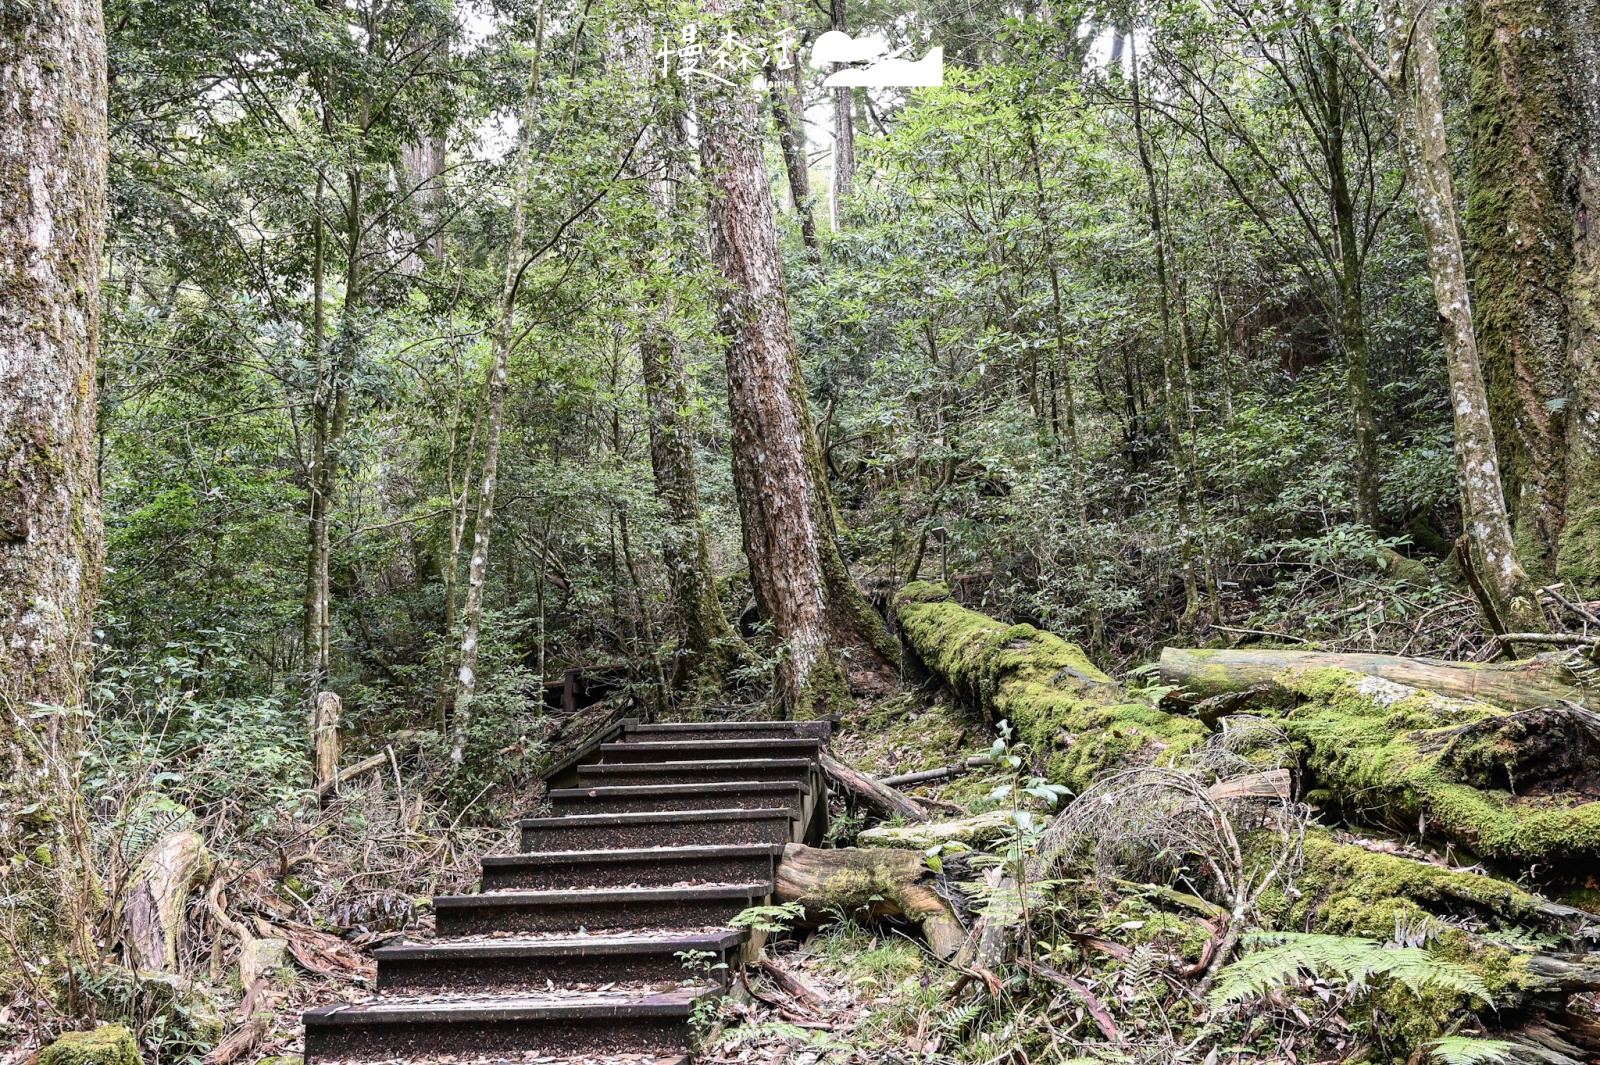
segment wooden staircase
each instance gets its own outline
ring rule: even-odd
[[[520,821],[521,853],[483,859],[481,893],[435,898],[436,938],[377,949],[377,992],[366,1001],[318,1007],[304,1015],[306,1065],[352,1062],[522,1061],[532,1056],[677,1061],[688,1046],[691,1014],[701,999],[719,995],[744,952],[760,947],[727,923],[742,910],[769,900],[776,863],[786,842],[819,842],[827,824],[827,794],[817,755],[831,737],[828,721],[647,724],[628,720],[592,740],[547,777],[552,816]],[[691,953],[706,963],[691,972],[682,956]]]

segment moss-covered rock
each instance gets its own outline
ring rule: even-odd
[[[1197,720],[1170,715],[1128,695],[1127,690],[1092,664],[1080,647],[1030,625],[1006,625],[951,602],[944,584],[917,581],[903,589],[896,603],[902,635],[924,663],[962,697],[992,717],[1009,721],[1020,737],[1045,764],[1051,779],[1080,791],[1107,769],[1171,759],[1202,742],[1208,730]]]
[[[91,1031],[66,1033],[42,1051],[38,1059],[38,1065],[140,1065],[140,1058],[134,1035],[127,1027],[120,1025],[103,1025]]]

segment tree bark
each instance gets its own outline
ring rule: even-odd
[[[209,873],[212,862],[202,837],[194,829],[184,829],[161,838],[149,850],[133,872],[119,905],[118,921],[129,967],[139,971],[172,972],[178,969],[177,947],[191,888]]]
[[[1160,673],[1163,684],[1174,684],[1195,695],[1207,698],[1228,693],[1246,692],[1263,685],[1282,694],[1277,678],[1287,670],[1335,668],[1380,678],[1458,698],[1480,700],[1515,709],[1560,705],[1562,700],[1580,700],[1594,693],[1585,690],[1565,663],[1569,655],[1553,654],[1511,664],[1453,662],[1391,655],[1264,649],[1217,650],[1164,647],[1160,661]]]
[[[1455,452],[1463,518],[1475,564],[1486,593],[1481,606],[1492,631],[1543,631],[1549,628],[1531,581],[1518,560],[1505,502],[1487,394],[1479,358],[1445,134],[1442,89],[1434,8],[1422,0],[1384,0],[1384,19],[1389,37],[1388,83],[1395,102],[1398,143],[1425,244],[1449,370],[1455,433]]]
[[[314,756],[313,788],[320,794],[332,790],[338,777],[342,746],[339,728],[341,705],[340,697],[334,692],[319,692],[315,700],[311,724]]]
[[[1567,192],[1571,199],[1570,236],[1572,246],[1571,271],[1566,284],[1568,318],[1567,341],[1569,398],[1565,426],[1567,496],[1563,514],[1564,525],[1557,546],[1556,576],[1586,596],[1600,596],[1600,222],[1600,66],[1600,8],[1591,0],[1555,0],[1566,47],[1563,57],[1570,103],[1576,114],[1577,135],[1570,147]]]
[[[87,865],[86,835],[77,782],[87,683],[92,667],[92,613],[102,570],[102,542],[95,448],[96,379],[107,156],[105,45],[99,0],[63,0],[47,4],[8,5],[0,16],[0,327],[0,753],[0,869],[9,869],[4,894],[20,903],[13,926],[23,930],[28,961],[93,963],[90,909],[99,890]],[[0,948],[0,974],[17,973],[21,962]]]
[[[702,167],[712,190],[709,208],[713,258],[725,283],[721,309],[729,382],[734,480],[741,512],[745,551],[758,606],[779,641],[778,694],[789,714],[821,713],[845,697],[845,679],[856,689],[886,690],[897,681],[896,651],[882,623],[855,585],[837,546],[835,518],[790,320],[774,215],[754,99],[742,89],[716,91],[708,88],[700,106]],[[721,15],[731,8],[730,0],[708,0],[706,11]]]
[[[1566,97],[1562,39],[1548,0],[1479,0],[1464,7],[1471,78],[1472,159],[1466,214],[1468,244],[1472,250],[1474,314],[1507,501],[1513,514],[1513,535],[1523,567],[1538,580],[1552,577],[1566,503],[1565,430],[1570,401],[1567,377],[1568,311],[1562,281],[1572,276],[1573,217],[1566,187],[1569,155],[1580,116]]]

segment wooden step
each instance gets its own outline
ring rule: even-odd
[[[812,737],[794,738],[761,738],[697,740],[686,739],[615,742],[600,745],[598,749],[600,760],[605,763],[735,759],[804,758],[817,761],[822,741]]]
[[[637,741],[746,739],[776,737],[816,738],[827,744],[832,734],[832,722],[825,719],[804,721],[754,721],[690,722],[647,724],[635,721],[628,721],[624,727],[624,738]]]
[[[786,809],[716,809],[540,818],[519,821],[523,851],[561,851],[720,844],[785,843],[791,840],[790,815]]]
[[[441,1055],[504,1053],[516,1057],[541,1053],[588,1055],[648,1051],[681,1052],[690,1037],[689,1022],[696,1001],[718,991],[707,984],[662,991],[600,992],[463,997],[447,996],[324,1006],[305,1014],[305,1062],[310,1065],[339,1060],[399,1059],[424,1063]]]
[[[630,763],[594,763],[576,767],[580,787],[602,786],[695,783],[737,780],[804,780],[814,771],[817,764],[806,758],[775,758],[771,759],[715,759]]]
[[[667,811],[690,811],[712,809],[752,809],[783,808],[798,816],[805,798],[812,790],[805,782],[794,780],[780,781],[726,781],[707,783],[577,788],[556,790],[547,793],[556,816]]]
[[[441,936],[490,935],[496,933],[587,932],[689,928],[721,925],[771,893],[771,881],[763,883],[657,888],[609,888],[572,891],[505,891],[473,895],[441,896],[434,899],[437,932]]]
[[[380,947],[374,952],[378,968],[377,987],[380,992],[416,994],[440,991],[505,993],[544,990],[548,983],[558,987],[620,983],[668,983],[697,980],[724,984],[749,933],[735,928],[706,932],[682,932],[645,935],[548,936],[499,939],[447,940]],[[682,953],[701,954],[697,969],[688,968]]]
[[[669,886],[689,881],[733,883],[770,881],[783,845],[769,843],[546,852],[486,857],[482,863],[482,890],[571,890],[596,887],[643,886]]]

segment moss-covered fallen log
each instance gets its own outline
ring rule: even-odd
[[[1513,712],[1475,701],[1455,699],[1377,678],[1332,668],[1281,673],[1275,681],[1301,702],[1282,713],[1281,726],[1300,747],[1313,787],[1306,798],[1347,817],[1446,840],[1486,859],[1540,867],[1539,873],[1571,882],[1591,875],[1600,865],[1600,803],[1592,801],[1600,768],[1600,730],[1594,715],[1581,709],[1559,708]]]
[[[1268,681],[1282,705],[1267,708],[1299,748],[1312,788],[1306,798],[1351,819],[1446,840],[1483,858],[1529,866],[1572,883],[1600,870],[1600,787],[1600,717],[1569,705],[1512,711],[1480,701],[1455,698],[1346,669],[1290,668],[1269,675],[1248,670],[1238,683],[1249,688]],[[1028,625],[1006,625],[950,602],[942,585],[910,584],[899,599],[899,625],[913,651],[950,687],[992,716],[1006,718],[1047,765],[1051,779],[1081,791],[1108,770],[1174,762],[1203,742],[1210,729],[1196,718],[1167,714],[1137,699],[1094,666],[1077,646]],[[1287,657],[1283,663],[1324,660]]]
[[[1080,791],[1106,770],[1175,757],[1201,742],[1209,730],[1196,719],[1169,714],[1129,695],[1126,689],[1091,663],[1080,647],[1030,625],[1006,625],[952,602],[943,584],[919,582],[908,585],[897,599],[897,616],[904,640],[926,665],[957,693],[992,718],[1008,720],[1023,741],[1046,760],[1050,778]]]
[[[1561,705],[1562,700],[1580,701],[1597,693],[1582,686],[1580,672],[1572,667],[1579,652],[1552,653],[1513,663],[1455,662],[1393,655],[1270,649],[1215,650],[1167,647],[1161,652],[1160,673],[1163,684],[1177,685],[1200,698],[1245,692],[1262,684],[1279,690],[1275,679],[1289,669],[1335,668],[1380,678],[1453,697],[1479,700],[1514,709]]]
[[[820,849],[797,844],[787,844],[776,870],[774,898],[781,903],[801,903],[816,920],[827,920],[837,913],[868,917],[903,917],[919,925],[932,951],[943,959],[955,955],[967,934],[949,904],[935,892],[929,881],[931,875],[920,852],[888,848],[862,849],[854,848]]]

